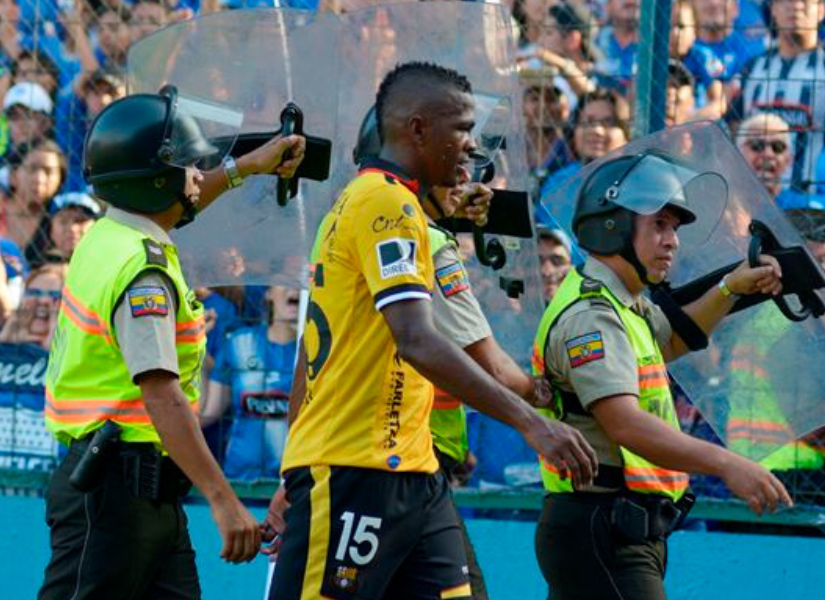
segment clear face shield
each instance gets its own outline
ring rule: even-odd
[[[228,106],[180,93],[173,86],[166,86],[160,93],[169,96],[171,107],[166,123],[163,143],[158,152],[159,159],[168,164],[181,167],[194,166],[201,170],[208,170],[220,165],[235,143],[243,122],[243,111]]]

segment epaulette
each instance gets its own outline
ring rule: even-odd
[[[168,261],[161,244],[150,238],[144,238],[143,242],[145,250],[147,264],[156,265],[163,267],[168,267]]]
[[[580,298],[589,298],[600,297],[603,286],[602,282],[594,279],[587,278],[583,278],[580,287]]]

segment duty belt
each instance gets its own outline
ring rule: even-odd
[[[115,451],[106,457],[108,470],[114,469],[119,471],[122,476],[123,482],[135,497],[160,502],[174,502],[191,490],[191,483],[170,457],[164,456],[152,443],[135,443],[117,442]],[[91,438],[90,436],[73,442],[71,448],[72,452],[85,453]]]

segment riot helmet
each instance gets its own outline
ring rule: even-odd
[[[379,132],[375,105],[373,104],[365,115],[359,128],[357,144],[353,150],[353,161],[356,165],[360,165],[363,161],[379,156],[381,149],[381,141]]]
[[[193,166],[204,169],[217,166],[232,146],[240,129],[242,113],[221,105],[179,94],[174,86],[167,85],[157,94],[134,94],[114,102],[101,111],[92,124],[86,138],[84,150],[84,175],[98,197],[117,207],[144,213],[160,213],[180,201],[184,206],[186,223],[194,217],[195,207],[184,193],[186,181],[186,167]]]
[[[572,228],[581,247],[588,251],[602,255],[620,255],[633,265],[643,282],[650,284],[646,271],[639,260],[633,247],[634,216],[654,214],[666,206],[676,210],[682,225],[693,223],[697,217],[689,202],[687,188],[700,174],[663,153],[648,151],[639,154],[622,156],[604,162],[588,176],[580,188],[572,221]]]

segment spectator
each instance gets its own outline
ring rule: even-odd
[[[106,5],[101,5],[97,12],[97,43],[95,49],[95,56],[100,66],[110,71],[125,69],[127,52],[131,41],[131,33],[130,29],[131,11],[121,3],[114,6]]]
[[[0,342],[9,343],[24,343],[36,345],[47,351],[51,343],[51,339],[55,329],[60,300],[67,267],[62,264],[49,264],[32,271],[26,279],[23,300],[19,308],[11,314],[0,332]]]
[[[291,388],[296,350],[298,291],[272,285],[267,291],[266,298],[269,308],[269,324],[244,327],[230,333],[218,354],[211,374],[206,403],[201,414],[201,425],[206,427],[220,419],[231,404],[234,418],[231,425],[223,467],[228,478],[250,480],[264,478],[277,479],[280,468],[281,458],[286,438],[288,395]]]
[[[18,163],[12,163],[10,178],[12,193],[5,205],[0,208],[0,234],[10,239],[23,249],[27,260],[39,261],[49,244],[49,218],[47,212],[47,206],[57,193],[65,178],[67,165],[65,157],[58,145],[50,140],[42,140],[30,146],[26,146]]]
[[[575,109],[578,95],[591,91],[596,87],[587,74],[592,70],[596,58],[594,47],[591,42],[591,17],[580,5],[563,1],[549,7],[542,23],[542,27],[537,42],[530,51],[521,53],[524,59],[537,59],[539,66],[548,66],[558,73],[553,83],[566,94],[571,109]]]
[[[45,428],[44,415],[45,398],[44,385],[48,359],[48,348],[53,333],[65,269],[52,265],[29,275],[27,279],[25,299],[19,309],[13,312],[0,331],[0,369],[5,374],[0,380],[0,431],[4,432],[0,453],[0,467],[24,471],[50,472],[54,470],[59,452],[59,445]],[[21,490],[6,487],[3,492],[7,494],[31,494],[32,490]]]
[[[3,270],[6,289],[2,315],[4,323],[10,312],[18,307],[22,299],[25,279],[29,271],[29,267],[20,248],[11,240],[0,237],[0,256],[3,262]]]
[[[739,0],[693,0],[697,25],[697,38],[695,44],[698,48],[709,50],[715,59],[705,65],[707,69],[716,78],[726,82],[738,74],[751,59],[765,51],[765,44],[763,38],[753,38],[734,28],[734,23],[739,13]],[[719,72],[720,62],[722,68]]]
[[[77,245],[83,236],[101,215],[100,205],[87,194],[80,192],[70,192],[56,196],[49,205],[48,211],[50,219],[49,228],[49,244],[41,257],[35,257],[31,262],[31,266],[35,268],[44,263],[68,263]]]
[[[717,79],[724,72],[724,65],[711,50],[696,44],[696,27],[695,8],[691,0],[675,0],[672,6],[672,15],[669,53],[671,58],[681,61],[695,79],[694,96],[697,107],[714,106],[718,116],[711,118],[717,119],[725,113],[727,104],[722,83]]]
[[[682,63],[671,58],[668,63],[668,74],[666,92],[665,117],[665,124],[669,127],[687,122],[693,118],[695,107],[694,89],[695,81],[692,75]]]
[[[538,234],[538,248],[541,278],[543,287],[542,293],[545,304],[549,303],[572,265],[571,254],[571,242],[566,233],[560,229],[552,229],[540,224],[537,228]]]
[[[540,75],[532,76],[523,72],[520,77],[523,86],[523,110],[526,136],[527,164],[540,185],[546,176],[564,166],[574,159],[564,137],[563,125],[567,122],[570,115],[570,108],[567,96],[553,84],[551,78]]]
[[[20,53],[23,36],[19,28],[19,16],[20,10],[17,0],[0,0],[0,96],[4,96],[11,84],[11,69]]]
[[[20,149],[27,145],[35,144],[47,137],[51,132],[53,123],[51,118],[53,107],[53,102],[47,91],[39,83],[29,82],[21,82],[12,86],[6,94],[3,100],[3,107],[9,130],[9,143],[3,158],[4,163],[12,161],[19,155]]]
[[[608,22],[608,26],[601,29],[596,38],[596,43],[605,58],[596,65],[596,71],[601,75],[600,84],[607,87],[618,89],[623,93],[627,93],[635,67],[635,62],[638,46],[640,6],[639,0],[607,0],[606,11]]]
[[[813,184],[815,165],[823,146],[823,129],[825,125],[825,52],[818,43],[818,26],[825,15],[825,2],[821,0],[774,0],[770,6],[775,43],[769,50],[753,59],[741,73],[741,93],[729,112],[728,119],[735,122],[759,111],[775,112],[790,126],[793,161],[789,167],[790,185],[800,192],[811,192],[814,188]]]
[[[69,160],[68,178],[64,188],[68,191],[86,191],[86,185],[82,170],[83,145],[88,128],[94,118],[102,109],[113,101],[124,96],[126,92],[125,82],[119,73],[100,69],[80,78],[76,92],[72,93],[65,105],[67,116],[63,126],[56,131],[57,141],[64,150]]]
[[[577,159],[548,177],[541,189],[541,197],[555,190],[581,169],[582,165],[624,145],[629,139],[630,108],[627,102],[617,91],[599,88],[593,92],[582,96],[572,118],[572,134],[567,137],[572,141],[571,146]]]
[[[13,84],[32,82],[39,84],[49,95],[50,100],[54,101],[61,83],[61,71],[52,59],[46,54],[42,52],[29,50],[24,50],[19,53],[18,57],[11,70]]]
[[[806,208],[817,202],[816,198],[787,187],[783,175],[792,161],[790,126],[777,114],[761,112],[753,115],[741,123],[736,136],[736,144],[745,159],[765,186],[770,195],[782,209],[793,209]]]

